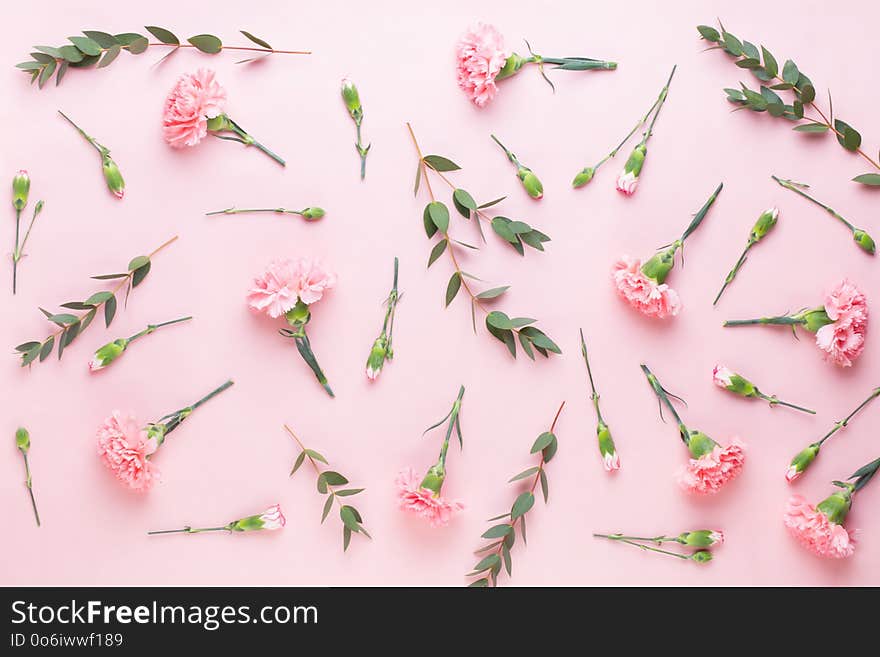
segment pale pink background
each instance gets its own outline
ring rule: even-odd
[[[10,266],[4,263],[1,343],[9,348],[50,328],[37,310],[101,290],[88,276],[115,270],[177,233],[181,239],[155,259],[153,271],[108,332],[97,322],[58,360],[22,370],[10,354],[1,369],[0,484],[4,530],[0,577],[3,584],[463,584],[488,517],[505,511],[518,490],[506,479],[533,463],[527,451],[564,398],[558,458],[548,466],[552,500],[529,515],[530,545],[515,547],[513,584],[692,584],[880,585],[880,484],[861,494],[847,524],[864,529],[856,556],[845,562],[820,562],[784,534],[780,511],[794,489],[817,502],[831,490],[829,483],[878,455],[876,405],[832,442],[793,490],[782,478],[789,458],[857,404],[875,386],[880,354],[874,337],[855,368],[841,371],[823,362],[808,336],[797,342],[784,330],[722,330],[722,319],[774,312],[820,302],[822,290],[844,275],[863,285],[873,303],[880,297],[875,261],[858,251],[841,225],[769,180],[770,173],[813,182],[816,194],[877,235],[876,194],[847,181],[868,167],[827,139],[805,139],[765,116],[731,112],[720,89],[751,78],[718,52],[703,53],[694,26],[720,15],[734,34],[769,45],[778,58],[793,57],[822,90],[831,85],[836,107],[876,153],[878,92],[862,65],[874,58],[878,8],[869,2],[776,4],[751,2],[611,3],[454,3],[432,6],[403,2],[348,3],[218,2],[202,5],[161,0],[150,3],[13,3],[3,15],[10,30],[2,42],[2,178],[26,167],[33,178],[31,201],[47,200],[20,271],[20,293],[9,295]],[[429,248],[420,220],[426,196],[411,197],[415,155],[404,124],[411,120],[425,150],[450,156],[465,168],[454,178],[482,200],[508,193],[502,212],[528,221],[553,236],[546,253],[519,257],[494,237],[465,267],[493,283],[514,285],[499,308],[536,317],[566,353],[548,361],[514,360],[482,330],[474,337],[465,300],[443,309],[448,261],[424,270]],[[277,56],[253,67],[236,66],[234,52],[211,57],[185,51],[154,69],[160,48],[137,57],[124,54],[106,71],[70,71],[61,87],[36,91],[12,66],[35,44],[58,44],[81,29],[140,30],[145,23],[164,25],[182,36],[213,31],[233,46],[246,43],[234,30],[247,28],[281,48],[313,48],[312,57]],[[242,300],[251,276],[277,255],[318,255],[339,273],[339,286],[313,311],[312,343],[339,397],[328,399],[274,323],[249,314]],[[478,112],[455,87],[451,48],[462,28],[479,17],[496,23],[517,50],[524,36],[543,54],[597,56],[621,62],[617,73],[553,73],[554,95],[533,69],[503,84],[495,105]],[[103,469],[95,455],[94,429],[113,408],[130,409],[146,422],[192,401],[229,377],[237,384],[175,431],[157,460],[166,480],[144,498],[127,492]],[[214,139],[188,152],[172,152],[160,138],[162,99],[179,73],[212,65],[230,93],[229,113],[290,162],[284,171],[257,152]],[[684,419],[725,442],[735,433],[750,443],[749,458],[741,478],[715,499],[687,499],[671,477],[686,455],[673,425],[663,425],[638,364],[643,361],[690,404]],[[622,305],[609,285],[608,266],[622,252],[645,256],[678,234],[720,179],[726,188],[670,280],[683,297],[684,313],[666,324],[644,320]],[[426,468],[436,457],[441,435],[420,432],[445,413],[461,382],[467,386],[462,419],[466,448],[451,448],[446,492],[469,506],[447,529],[434,530],[394,509],[393,479],[403,465]],[[623,155],[582,191],[569,188],[572,175],[611,148],[654,98],[673,63],[679,66],[635,198],[622,198],[612,186]],[[286,478],[298,450],[280,428],[285,421],[360,487],[358,505],[375,540],[356,538],[345,556],[336,516],[320,526],[321,503],[310,470]],[[724,529],[729,541],[706,568],[591,539],[592,531],[672,532],[703,527]],[[379,328],[394,255],[401,257],[401,290],[395,360],[373,386],[363,376],[363,363]],[[280,501],[289,523],[279,534],[146,537],[149,529],[225,522]],[[577,332],[580,325],[588,336],[603,409],[621,452],[623,471],[608,477],[600,467]],[[723,361],[782,398],[817,408],[817,418],[728,396],[710,384],[713,363]],[[758,249],[715,311],[710,302],[761,209],[781,206],[780,226]],[[197,319],[146,338],[100,377],[85,370],[94,347],[183,313]],[[338,95],[339,79],[347,73],[358,83],[365,105],[364,137],[373,142],[365,184],[358,180],[351,122]],[[112,149],[128,183],[124,202],[106,193],[96,155],[55,112],[61,108]],[[318,224],[271,216],[205,217],[203,212],[233,205],[323,205],[329,214]],[[527,198],[488,133],[497,132],[545,182],[546,198],[538,204]],[[21,423],[31,429],[33,481],[45,526],[35,529],[12,432]],[[13,240],[12,209],[7,208],[1,236],[5,252]],[[456,218],[455,234],[473,242],[472,228]]]

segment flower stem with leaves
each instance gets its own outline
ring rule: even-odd
[[[58,344],[58,356],[60,360],[64,350],[85,330],[95,317],[99,309],[103,308],[105,324],[108,328],[116,315],[117,307],[117,295],[124,287],[126,304],[131,290],[142,282],[150,271],[153,257],[176,240],[177,235],[164,243],[146,256],[139,256],[129,261],[128,272],[101,275],[91,277],[97,280],[120,280],[112,290],[97,292],[83,301],[73,301],[61,304],[62,308],[82,312],[78,314],[64,312],[55,314],[40,308],[48,320],[60,328],[42,340],[29,341],[18,345],[15,349],[21,359],[21,366],[29,365],[37,359],[41,362],[51,354],[56,343]]]
[[[13,177],[13,206],[16,212],[16,219],[15,242],[12,254],[13,268],[13,296],[17,290],[17,276],[18,264],[24,254],[24,249],[34,224],[43,207],[44,203],[41,199],[35,206],[31,220],[25,233],[24,238],[20,243],[20,224],[21,214],[27,205],[30,188],[30,178],[25,170],[21,170]]]
[[[454,186],[441,172],[459,170],[459,166],[445,157],[434,155],[423,155],[410,124],[406,124],[419,158],[414,193],[418,193],[420,181],[424,179],[431,201],[425,208],[423,215],[424,227],[429,240],[438,234],[441,238],[433,247],[428,262],[428,268],[445,253],[449,255],[454,271],[447,284],[445,302],[447,307],[463,288],[470,299],[473,329],[476,333],[476,309],[486,314],[486,327],[490,334],[505,344],[512,355],[516,357],[517,339],[528,357],[533,359],[535,351],[546,357],[551,353],[561,353],[560,348],[542,331],[533,325],[536,320],[523,317],[511,318],[501,311],[490,311],[486,306],[487,302],[504,294],[511,286],[500,286],[477,292],[467,280],[481,280],[461,268],[456,251],[457,247],[476,248],[451,237],[449,232],[450,214],[447,206],[436,199],[429,180],[428,169],[437,172],[443,180],[453,188],[453,203],[461,215],[469,219],[474,213],[478,219],[482,218],[480,211],[497,203],[501,199],[477,206],[471,195],[464,190]],[[525,223],[498,216],[491,219],[492,229],[522,255],[524,243],[543,251],[543,242],[549,241],[549,237]]]
[[[232,207],[221,210],[207,212],[204,216],[223,215],[228,215],[248,213],[268,213],[298,215],[307,221],[314,221],[323,217],[326,213],[322,208],[315,206],[310,206],[300,210],[287,209],[282,207],[272,208],[238,208]]]
[[[510,162],[514,164],[517,168],[517,176],[528,195],[532,198],[538,200],[543,197],[543,186],[541,182],[531,169],[523,165],[513,153],[493,134],[489,135],[503,151]]]
[[[605,470],[609,472],[620,469],[620,460],[609,428],[602,416],[599,405],[599,395],[596,390],[589,360],[588,353],[582,329],[580,329],[581,352],[586,366],[591,389],[591,398],[597,417],[597,436],[598,446]]]
[[[58,113],[76,129],[86,141],[90,143],[98,152],[101,158],[103,175],[108,188],[117,198],[122,199],[124,195],[125,185],[122,175],[117,165],[110,155],[110,150],[98,142],[75,123],[59,109]]]
[[[764,238],[777,223],[779,211],[774,207],[761,214],[750,232],[748,240],[745,248],[734,266],[727,275],[721,288],[713,302],[713,306],[717,304],[727,287],[731,284],[746,260],[749,252],[752,247]]]
[[[191,405],[168,414],[160,418],[156,422],[150,423],[146,426],[146,431],[148,438],[155,440],[157,449],[163,444],[168,434],[175,430],[180,425],[198,408],[233,385],[234,381],[230,379]]]
[[[512,564],[511,551],[516,539],[516,529],[518,525],[523,543],[527,544],[526,523],[526,514],[534,507],[536,487],[540,484],[545,505],[549,498],[549,486],[545,468],[547,463],[554,457],[558,449],[558,441],[554,432],[557,422],[565,404],[563,400],[557,411],[548,431],[540,434],[533,444],[529,454],[540,454],[539,463],[519,473],[510,479],[508,484],[532,477],[528,488],[517,496],[509,512],[489,519],[489,522],[506,519],[506,521],[491,527],[482,534],[482,538],[493,541],[476,552],[480,554],[487,553],[474,567],[468,575],[479,577],[468,586],[479,587],[497,586],[497,577],[503,565],[509,577],[512,576]]]
[[[321,469],[317,462],[329,465],[327,459],[317,451],[305,447],[305,446],[286,423],[283,428],[296,442],[301,450],[290,473],[291,478],[303,464],[307,458],[317,475],[317,488],[319,493],[327,496],[323,509],[321,523],[326,519],[335,502],[339,507],[340,518],[343,524],[343,550],[347,551],[353,533],[359,533],[371,539],[371,535],[364,529],[362,517],[355,507],[344,503],[338,499],[356,495],[364,491],[364,488],[356,488],[336,489],[335,486],[343,486],[349,483],[348,479],[339,473],[328,469]]]
[[[16,430],[15,438],[16,442],[16,446],[23,456],[26,477],[25,484],[29,494],[37,526],[40,527],[41,523],[33,491],[31,471],[29,466],[28,455],[31,445],[29,433],[25,428],[21,427]]]
[[[364,112],[357,88],[353,82],[347,78],[342,81],[341,92],[342,97],[348,111],[356,126],[356,142],[355,146],[360,158],[360,177],[363,181],[365,177],[365,168],[367,155],[372,144],[362,145],[361,127],[364,116]]]
[[[381,332],[374,342],[367,360],[366,369],[366,374],[369,380],[377,379],[382,370],[386,360],[391,361],[394,355],[392,342],[394,321],[397,304],[401,296],[398,290],[398,269],[399,265],[398,258],[394,257],[393,283],[392,288],[385,302],[386,310]]]

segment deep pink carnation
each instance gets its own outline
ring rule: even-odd
[[[726,448],[716,445],[712,452],[705,454],[698,459],[691,458],[679,474],[678,479],[680,486],[689,492],[704,494],[715,494],[727,483],[739,475],[742,470],[745,458],[744,449],[745,445],[735,438]]]
[[[816,334],[816,343],[825,353],[825,359],[843,367],[849,367],[864,349],[868,322],[868,309],[865,295],[851,282],[844,279],[827,295],[824,304],[825,312],[834,322],[819,329]]]
[[[276,318],[284,314],[295,306],[298,299],[309,305],[321,299],[325,290],[332,288],[336,282],[336,275],[325,271],[317,261],[304,258],[294,260],[282,258],[271,261],[264,273],[254,279],[253,285],[247,296],[247,301],[252,309],[267,313],[271,318]]]
[[[163,118],[163,132],[166,142],[177,149],[196,145],[207,135],[207,119],[216,117],[223,113],[226,100],[226,91],[215,79],[215,72],[209,69],[199,69],[194,73],[187,73],[180,77],[166,99]]]
[[[477,106],[482,107],[494,98],[497,90],[495,79],[511,53],[505,49],[503,36],[493,25],[478,23],[467,30],[460,38],[456,48],[457,62],[457,81],[459,86]]]
[[[817,555],[826,558],[845,558],[851,556],[855,549],[855,536],[843,526],[832,522],[812,505],[799,495],[794,495],[789,499],[784,515],[784,524],[792,535],[805,547]]]
[[[634,308],[646,316],[660,318],[677,315],[681,307],[679,297],[675,290],[665,284],[659,284],[646,276],[641,270],[641,261],[625,256],[613,264],[612,273],[612,278],[620,296]]]
[[[420,486],[421,479],[412,468],[407,468],[400,472],[395,482],[398,490],[398,503],[400,509],[413,512],[425,518],[432,527],[438,527],[445,526],[453,516],[465,507],[457,501],[450,501],[436,494],[430,490]]]
[[[148,458],[157,448],[155,441],[147,438],[146,433],[132,415],[114,411],[104,422],[98,431],[98,453],[103,464],[113,472],[117,479],[132,489],[141,492],[147,492],[159,477],[159,470]]]

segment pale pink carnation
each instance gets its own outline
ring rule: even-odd
[[[147,492],[159,477],[159,470],[148,458],[157,448],[156,441],[147,438],[146,433],[132,415],[114,411],[104,422],[98,431],[98,453],[103,464],[114,473],[117,479],[132,489],[141,492]]]
[[[616,185],[617,190],[628,196],[633,195],[636,190],[638,183],[638,177],[631,171],[622,171],[618,177]]]
[[[609,472],[615,471],[620,469],[620,461],[619,454],[615,451],[612,453],[606,453],[603,457],[603,466],[606,471]]]
[[[267,509],[259,516],[263,523],[262,529],[269,530],[275,530],[283,528],[286,523],[286,519],[282,512],[281,508],[279,504],[275,504]]]
[[[723,365],[716,365],[713,370],[713,382],[719,387],[726,389],[731,385],[731,378],[735,373]]]
[[[742,470],[745,458],[744,444],[735,438],[726,448],[716,445],[712,452],[702,455],[699,459],[690,458],[687,465],[679,472],[678,481],[681,487],[689,492],[704,494],[715,494],[727,483],[739,475]]]
[[[399,473],[395,482],[398,490],[398,503],[400,509],[415,513],[426,519],[432,527],[441,527],[446,525],[453,516],[464,508],[460,502],[448,500],[430,490],[420,486],[421,479],[412,468],[407,468]]]
[[[867,322],[868,316],[868,311],[866,297],[855,284],[845,278],[827,294],[824,303],[825,312],[832,320],[836,321],[849,319],[853,321]]]
[[[265,312],[272,318],[277,318],[292,309],[299,299],[308,305],[321,299],[325,290],[334,287],[336,280],[335,275],[325,271],[318,262],[303,258],[295,260],[283,258],[271,261],[265,272],[254,279],[253,285],[247,296],[247,301],[252,309]]]
[[[620,296],[634,308],[646,316],[660,318],[677,315],[681,307],[679,297],[676,291],[665,284],[659,284],[646,276],[641,270],[641,261],[625,256],[614,264],[612,271],[612,278]]]
[[[207,119],[214,118],[223,113],[226,100],[226,91],[215,79],[215,72],[209,69],[199,69],[194,73],[187,73],[180,77],[166,99],[163,117],[163,135],[168,144],[176,148],[190,147],[199,143],[207,134]]]
[[[460,38],[456,46],[457,66],[457,81],[459,86],[478,107],[482,107],[493,99],[497,91],[495,78],[504,66],[511,52],[505,48],[503,36],[493,25],[478,23],[468,29]]]
[[[794,495],[789,500],[783,517],[785,525],[791,534],[805,547],[817,555],[826,558],[843,558],[850,557],[855,551],[855,536],[842,525],[833,523],[821,512],[799,495]]]
[[[816,334],[816,345],[825,352],[825,359],[843,367],[849,367],[864,349],[868,322],[868,310],[865,296],[856,285],[845,278],[827,294],[824,303],[825,312],[834,323],[821,327]]]

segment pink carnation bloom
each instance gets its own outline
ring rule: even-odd
[[[789,499],[784,515],[784,524],[792,535],[805,547],[819,556],[829,558],[845,558],[851,556],[855,549],[855,536],[839,524],[833,523],[822,513],[800,496],[796,495]]]
[[[207,134],[207,119],[214,118],[223,113],[226,100],[226,91],[215,79],[215,72],[209,69],[199,69],[194,73],[188,73],[180,77],[166,99],[163,117],[163,135],[168,144],[176,148],[190,147],[199,143]]]
[[[98,453],[103,464],[114,473],[117,479],[132,489],[141,492],[148,491],[159,477],[159,469],[147,459],[157,448],[155,441],[147,438],[146,433],[139,425],[132,415],[114,411],[104,422],[98,431]]]
[[[308,305],[321,299],[325,290],[333,287],[336,282],[336,276],[325,271],[318,262],[307,259],[292,260],[288,259],[276,259],[271,262],[264,273],[254,279],[253,285],[247,296],[247,301],[252,309],[266,312],[271,318],[277,318],[292,309],[296,305],[298,298]]]
[[[497,91],[495,80],[511,53],[505,49],[503,36],[494,26],[481,23],[477,23],[466,31],[461,37],[456,47],[457,65],[457,81],[459,86],[477,106],[482,107],[493,99]]]
[[[677,315],[681,307],[679,297],[675,290],[665,284],[659,284],[646,276],[641,270],[641,261],[625,256],[614,264],[612,271],[612,278],[620,296],[634,308],[646,316],[660,318]]]
[[[689,492],[704,494],[715,494],[727,483],[739,475],[742,470],[745,458],[744,445],[735,438],[727,447],[716,446],[710,453],[702,455],[699,459],[690,458],[688,463],[679,474],[678,479],[680,486]]]
[[[868,314],[866,297],[857,286],[845,278],[826,296],[824,303],[825,311],[831,319],[836,321],[849,319],[855,321],[867,322]]]
[[[636,190],[638,183],[638,178],[631,170],[630,172],[622,171],[617,180],[616,186],[617,190],[628,196],[633,195]]]
[[[398,490],[398,503],[400,509],[413,512],[425,518],[432,527],[441,527],[446,525],[453,516],[465,507],[457,501],[450,501],[428,489],[420,487],[421,479],[412,468],[407,468],[400,472],[395,482]]]
[[[274,530],[283,528],[286,523],[286,519],[282,512],[281,508],[279,504],[275,504],[267,509],[259,516],[263,523],[262,529],[269,530]]]
[[[621,468],[619,454],[615,451],[612,453],[606,453],[603,457],[603,463],[604,469],[608,472],[619,470]]]
[[[851,282],[844,279],[827,295],[824,304],[825,312],[833,322],[819,329],[816,334],[816,343],[825,353],[826,359],[841,367],[848,367],[863,352],[868,322],[868,309],[865,295]]]
[[[791,483],[801,476],[801,474],[804,472],[795,466],[791,464],[786,472],[785,478],[788,483]]]
[[[716,365],[713,370],[713,382],[719,387],[726,389],[731,385],[731,378],[735,373],[723,365]]]

